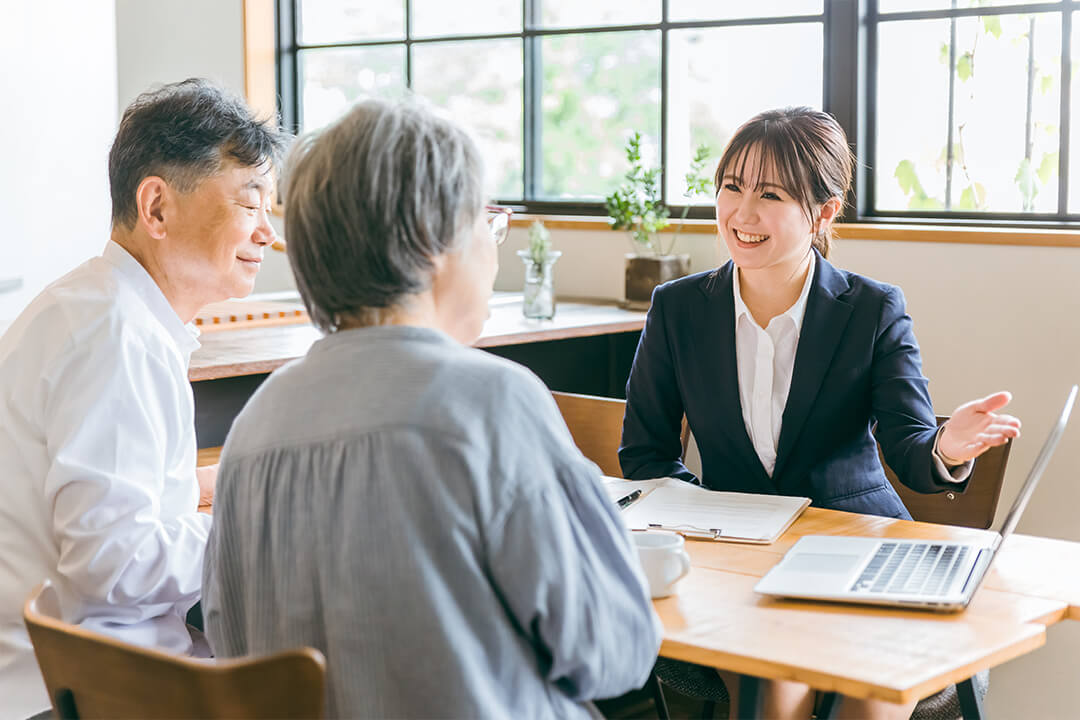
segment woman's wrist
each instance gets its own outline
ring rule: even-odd
[[[955,467],[963,465],[968,461],[965,459],[957,459],[949,455],[941,446],[941,441],[947,429],[948,423],[946,422],[940,429],[936,436],[933,451],[942,461],[948,467]]]

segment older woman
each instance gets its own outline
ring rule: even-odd
[[[659,648],[659,629],[626,532],[599,481],[600,471],[577,451],[547,388],[524,368],[468,347],[481,331],[497,266],[497,240],[486,223],[478,149],[462,131],[412,101],[397,105],[368,100],[321,133],[301,139],[290,161],[286,224],[290,260],[311,318],[326,334],[304,358],[275,373],[256,393],[234,424],[223,454],[204,576],[204,607],[211,646],[220,657],[262,653],[299,645],[317,646],[328,658],[328,709],[331,716],[587,717],[589,700],[621,694],[644,683]]]

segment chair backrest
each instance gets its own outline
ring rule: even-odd
[[[989,449],[975,460],[967,490],[964,494],[949,491],[933,494],[918,493],[904,486],[882,458],[885,473],[913,518],[918,521],[955,525],[984,529],[992,526],[1003,483],[1007,461],[1012,444],[1010,439],[1007,443]],[[947,420],[947,416],[937,416],[939,426]]]
[[[64,720],[79,718],[143,718],[150,720],[181,718],[319,718],[323,714],[325,683],[325,661],[322,653],[312,648],[300,648],[254,659],[208,660],[180,656],[132,645],[62,621],[56,589],[47,581],[33,592],[24,607],[24,618],[57,718]]]
[[[597,464],[606,476],[623,477],[618,457],[618,450],[621,440],[625,400],[553,391],[554,398],[576,444],[585,456]],[[681,433],[682,455],[685,456],[690,433],[684,417]]]

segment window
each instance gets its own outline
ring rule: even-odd
[[[711,197],[683,198],[683,177],[698,144],[708,144],[713,164],[736,126],[759,111],[787,105],[809,105],[831,111],[845,128],[860,160],[849,219],[1010,223],[1054,225],[1080,220],[1080,182],[1068,183],[1077,161],[1069,154],[1074,50],[1073,22],[1080,0],[1049,2],[989,0],[599,0],[278,0],[278,89],[286,122],[297,132],[328,123],[361,96],[396,97],[408,89],[427,98],[476,135],[486,159],[495,200],[540,212],[603,214],[602,198],[619,184],[626,167],[623,145],[633,130],[642,133],[645,160],[666,167],[663,188],[669,206],[692,205],[691,216],[709,217]]]
[[[328,123],[359,97],[400,95],[407,88],[427,98],[475,134],[487,160],[493,194],[498,202],[523,205],[531,209],[602,213],[602,199],[620,184],[626,167],[624,144],[633,131],[642,133],[645,160],[667,167],[664,188],[669,204],[685,205],[683,177],[699,143],[711,148],[714,162],[736,126],[759,109],[787,104],[823,105],[824,0],[764,0],[754,3],[677,0],[466,0],[450,3],[441,0],[283,0],[278,3],[279,87],[285,120],[298,132]],[[709,196],[691,199],[705,213],[712,200]]]
[[[876,33],[876,73],[872,102],[874,146],[864,148],[863,158],[872,173],[871,214],[918,217],[994,218],[1004,220],[1068,220],[1080,217],[1080,191],[1069,189],[1070,87],[1073,50],[1072,19],[1075,3],[1003,2],[999,0],[879,0],[869,28]]]

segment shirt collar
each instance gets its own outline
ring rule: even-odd
[[[809,294],[813,281],[816,265],[816,253],[811,252],[809,264],[805,281],[799,296],[795,303],[781,315],[789,318],[794,325],[797,334],[799,333],[804,317]],[[751,322],[755,322],[741,296],[741,287],[738,266],[733,266],[733,286],[735,317],[737,324],[742,316],[746,316]]]
[[[180,349],[188,356],[201,346],[198,340],[200,330],[192,323],[184,324],[180,319],[157,284],[143,266],[124,248],[110,239],[102,255],[103,259],[117,270],[132,286],[154,316],[174,339]]]

